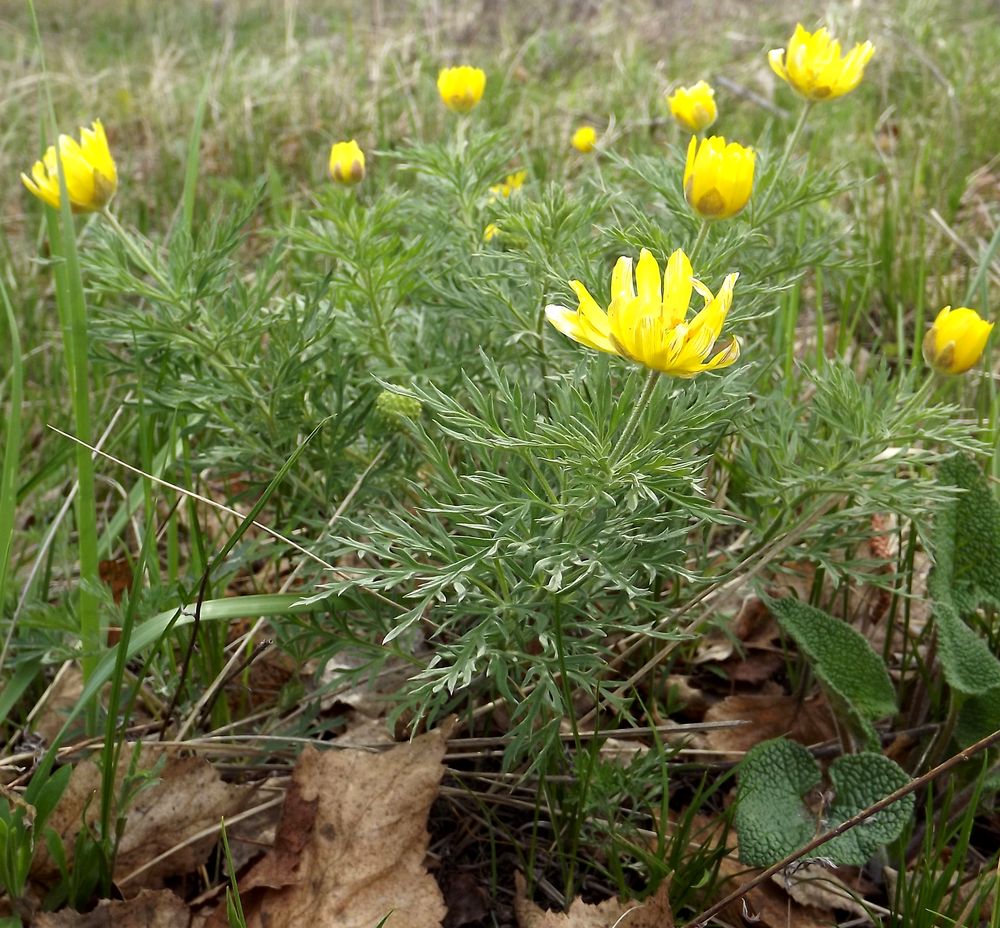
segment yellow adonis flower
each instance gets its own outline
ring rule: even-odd
[[[100,120],[95,120],[90,129],[80,127],[80,143],[68,135],[60,135],[58,141],[59,160],[62,164],[66,187],[73,212],[91,212],[103,209],[114,195],[118,182],[116,166],[111,156],[103,126]],[[30,178],[22,172],[21,179],[30,192],[51,206],[58,208],[60,204],[60,190],[56,146],[50,146],[41,160],[34,164]]]
[[[943,308],[926,334],[922,344],[923,355],[928,364],[940,373],[959,374],[966,372],[979,361],[994,324],[981,319],[976,310],[964,307],[953,309],[949,306]]]
[[[717,296],[692,276],[692,267],[686,254],[680,248],[670,256],[661,282],[659,266],[649,251],[642,249],[633,281],[632,259],[624,256],[618,260],[612,273],[611,302],[605,313],[580,281],[569,282],[580,302],[575,311],[556,305],[546,306],[546,317],[559,331],[589,348],[621,356],[659,372],[681,378],[691,378],[702,372],[729,366],[737,360],[741,348],[735,336],[719,351],[712,353],[732,302],[733,290],[738,274],[728,274]],[[685,321],[693,289],[703,296],[706,305],[689,321]]]
[[[329,160],[329,170],[334,181],[346,185],[353,185],[358,183],[365,177],[365,156],[357,141],[353,139],[347,142],[338,142],[332,145]]]
[[[486,76],[483,70],[468,66],[460,66],[441,69],[439,74],[437,84],[442,101],[453,112],[468,113],[479,103],[483,95],[486,83]]]
[[[709,128],[717,119],[717,109],[714,97],[714,89],[703,80],[689,87],[679,87],[667,100],[671,113],[682,127],[693,133],[697,133]]]
[[[527,177],[527,171],[522,170],[508,175],[502,183],[490,186],[489,191],[492,196],[491,200],[495,199],[500,196],[508,198],[516,191],[522,187]]]
[[[490,242],[496,237],[501,234],[501,230],[497,224],[493,223],[489,223],[484,229],[483,234],[483,238],[485,242]]]
[[[578,151],[582,153],[591,153],[596,146],[597,134],[593,126],[585,125],[576,129],[571,138],[571,145]]]
[[[824,27],[813,33],[808,32],[798,23],[786,49],[774,49],[769,52],[769,62],[775,73],[806,99],[813,102],[838,98],[850,92],[860,83],[865,67],[875,53],[875,46],[869,41],[857,45],[842,57],[840,43],[831,37]]]
[[[685,196],[692,209],[704,219],[718,219],[731,217],[744,208],[752,192],[756,152],[733,141],[728,144],[723,136],[713,136],[702,140],[692,137],[688,149],[683,181]]]

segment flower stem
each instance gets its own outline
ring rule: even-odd
[[[639,424],[641,417],[653,394],[660,376],[660,372],[650,368],[641,393],[623,430],[611,453],[612,458],[617,459],[634,436]]]
[[[757,210],[761,215],[777,188],[780,178],[786,167],[792,152],[800,136],[813,105],[813,101],[807,101],[801,111],[796,124],[786,143],[782,156],[772,177],[771,182],[764,194]]]
[[[702,222],[695,240],[689,251],[688,258],[693,267],[695,258],[706,238],[710,224],[710,220],[705,219]]]
[[[176,296],[173,288],[166,278],[134,240],[132,236],[120,223],[110,209],[106,208],[102,211],[105,218],[115,231],[135,263],[139,266],[157,282],[171,301],[176,302]]]

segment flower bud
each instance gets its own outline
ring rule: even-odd
[[[572,146],[578,151],[582,153],[591,153],[596,146],[597,134],[593,126],[585,125],[576,129],[572,136],[571,141]]]
[[[925,336],[922,345],[923,355],[927,363],[941,374],[961,374],[973,367],[980,359],[994,324],[981,319],[976,310],[964,307],[953,309],[945,307],[940,312]]]
[[[405,420],[418,420],[422,411],[422,404],[418,399],[387,390],[383,390],[375,400],[375,417],[383,425],[398,429],[402,426]]]
[[[443,68],[439,74],[437,85],[442,101],[452,111],[460,113],[468,113],[478,105],[484,93],[487,77],[482,69],[466,66]]]
[[[708,128],[717,120],[717,108],[714,98],[714,89],[703,80],[690,87],[679,87],[667,100],[671,113],[676,121],[689,132],[696,133],[701,132]]]
[[[704,219],[730,218],[744,208],[752,191],[755,161],[755,152],[734,142],[727,143],[722,136],[713,136],[700,141],[693,136],[689,145],[683,179],[685,195],[694,212]]]
[[[331,149],[329,163],[329,168],[332,178],[338,183],[346,185],[353,185],[359,183],[365,177],[365,156],[357,142],[353,139],[348,142],[339,142],[334,144]]]

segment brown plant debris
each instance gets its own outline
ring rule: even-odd
[[[157,763],[164,753],[159,747],[143,748],[138,767],[150,779],[134,795],[126,810],[127,820],[116,860],[114,878],[120,882],[165,852],[177,848],[175,852],[127,881],[127,890],[133,892],[146,887],[160,887],[164,879],[172,875],[192,873],[205,862],[217,838],[213,834],[192,842],[194,835],[218,825],[223,816],[231,816],[244,808],[251,787],[226,784],[207,761],[199,757],[168,755],[159,768]],[[83,761],[74,768],[67,787],[47,824],[59,834],[65,848],[71,846],[84,821],[93,826],[98,821],[100,810],[101,771],[93,761]],[[32,877],[43,883],[57,878],[57,868],[42,843],[33,862]],[[129,756],[121,758],[116,774],[114,796],[119,797],[129,769]]]
[[[144,890],[134,898],[126,901],[102,900],[94,910],[84,914],[68,909],[55,913],[43,913],[36,916],[31,923],[36,928],[189,928],[191,917],[187,905],[172,892]]]
[[[519,872],[515,876],[515,899],[514,908],[519,928],[625,928],[673,928],[674,923],[669,902],[669,880],[664,880],[654,894],[641,903],[633,900],[623,902],[615,898],[608,899],[596,904],[585,903],[580,898],[574,899],[566,913],[546,911],[527,898],[525,878]]]
[[[308,747],[297,761],[272,850],[251,869],[239,883],[249,928],[278,928],[295,925],[324,928],[371,928],[391,912],[387,927],[440,928],[446,909],[440,888],[424,866],[428,845],[427,817],[439,789],[448,731],[439,729],[380,753],[351,749],[321,752]],[[225,915],[217,909],[212,924],[225,924]]]

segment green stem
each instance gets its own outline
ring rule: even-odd
[[[764,194],[759,205],[756,209],[762,215],[766,206],[770,201],[777,188],[780,178],[786,167],[792,152],[800,136],[813,105],[813,101],[807,101],[801,111],[797,122],[791,134],[788,138],[782,156],[772,177],[771,182]]]
[[[176,295],[170,283],[145,252],[137,244],[131,234],[121,224],[109,208],[104,208],[103,215],[115,231],[135,263],[153,278],[165,292],[164,294],[173,302],[177,302]]]
[[[695,240],[689,251],[688,257],[693,266],[695,258],[704,242],[706,238],[710,224],[710,220],[703,220]]]
[[[660,376],[660,371],[650,369],[641,393],[623,430],[611,453],[612,459],[617,459],[633,437],[646,407],[651,399]]]
[[[61,272],[56,275],[56,295],[62,327],[64,354],[66,360],[76,436],[82,443],[91,444],[93,435],[89,397],[90,390],[88,357],[89,345],[85,299],[76,246],[75,230],[60,160],[60,185],[62,201],[59,211],[46,208],[46,222],[52,254],[62,257]],[[83,444],[76,444],[77,491],[75,506],[77,527],[80,581],[78,616],[82,650],[81,668],[85,683],[93,676],[103,645],[99,607],[95,590],[99,583],[96,497],[93,460],[89,449]],[[87,707],[87,731],[93,734],[97,726],[97,703]]]

